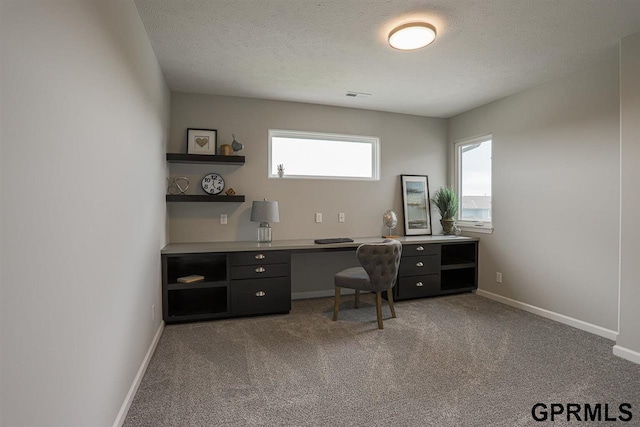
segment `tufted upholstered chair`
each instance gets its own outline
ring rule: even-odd
[[[395,240],[386,240],[381,243],[361,244],[357,250],[357,256],[362,267],[349,268],[337,273],[334,278],[335,288],[335,296],[333,321],[337,320],[339,308],[341,288],[355,289],[355,307],[359,308],[359,291],[367,291],[376,293],[376,304],[378,324],[378,329],[383,329],[381,292],[386,291],[392,317],[396,318],[396,314],[393,302],[392,289],[396,282],[402,249],[401,243]]]

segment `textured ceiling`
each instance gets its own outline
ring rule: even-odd
[[[640,30],[640,0],[237,0],[134,0],[170,88],[175,91],[295,101],[441,117],[448,117],[585,67],[617,54],[618,40]],[[387,46],[387,35],[394,26],[415,20],[425,20],[436,26],[439,36],[431,46],[412,52],[397,51]],[[345,97],[347,91],[371,93],[369,98]]]

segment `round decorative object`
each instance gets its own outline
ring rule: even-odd
[[[203,190],[207,193],[211,195],[215,195],[220,194],[223,190],[225,186],[225,181],[221,176],[216,173],[210,173],[203,178],[201,183]]]
[[[385,227],[389,229],[394,229],[397,225],[398,220],[397,217],[396,213],[392,210],[388,210],[384,212],[383,217],[383,222]]]

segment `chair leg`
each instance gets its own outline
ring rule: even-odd
[[[357,308],[359,307],[359,302],[360,292],[359,290],[355,290],[355,301],[354,305],[356,309]]]
[[[334,306],[333,321],[336,321],[338,317],[338,314],[340,302],[340,296],[341,288],[337,286],[335,286],[335,293]]]
[[[376,292],[376,306],[378,325],[378,329],[383,329],[382,310],[382,301],[381,292]]]
[[[388,303],[390,307],[391,315],[392,313],[392,318],[397,318],[394,306],[393,298],[392,294],[393,292],[392,288],[389,288],[388,292],[387,290],[387,295]]]

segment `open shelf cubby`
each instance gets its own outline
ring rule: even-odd
[[[465,265],[463,264],[475,265],[477,257],[476,254],[476,243],[462,243],[458,244],[442,245],[441,260],[441,264],[443,271],[448,266]]]
[[[176,280],[180,277],[199,275],[204,276],[204,283],[226,282],[227,278],[227,267],[226,256],[223,254],[209,253],[211,254],[196,254],[188,256],[172,257],[167,257],[167,285],[184,285]],[[189,284],[194,288],[201,282]]]
[[[443,270],[441,273],[441,291],[449,291],[475,288],[476,284],[476,267],[471,267],[469,268],[454,269],[448,270]]]
[[[228,287],[215,287],[213,288],[185,289],[168,291],[172,294],[168,300],[168,318],[188,316],[197,316],[223,314],[228,312]]]

